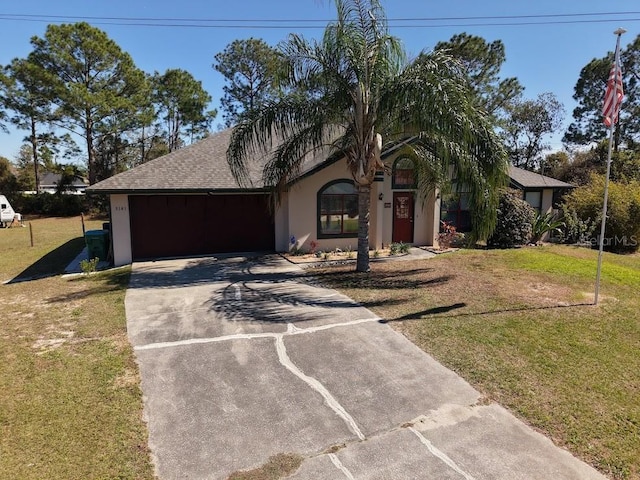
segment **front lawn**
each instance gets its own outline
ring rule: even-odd
[[[369,277],[352,272],[353,267],[333,268],[311,272],[323,281],[366,305],[419,346],[474,385],[489,399],[500,403],[612,479],[640,479],[640,263],[640,256],[618,256],[605,253],[599,307],[592,306],[597,252],[573,247],[550,246],[499,251],[460,251],[421,261],[373,263]]]
[[[0,329],[0,479],[96,479],[101,478],[152,479],[153,472],[148,453],[146,427],[142,419],[142,404],[137,367],[125,331],[124,296],[130,269],[120,269],[88,277],[66,279],[58,275],[83,246],[80,218],[40,219],[32,222],[35,247],[30,247],[29,228],[0,229],[0,249],[2,257],[0,280],[5,281],[18,278],[19,282],[0,285],[0,303],[2,310]],[[87,223],[87,229],[100,227],[101,221]]]

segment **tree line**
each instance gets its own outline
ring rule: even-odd
[[[162,73],[148,74],[137,68],[132,58],[101,30],[81,22],[73,24],[49,25],[43,37],[31,38],[32,51],[24,58],[17,58],[1,69],[0,80],[3,121],[27,132],[26,143],[19,155],[19,164],[32,163],[34,176],[33,183],[37,187],[40,175],[39,166],[55,167],[54,158],[85,157],[86,173],[91,184],[180,147],[184,144],[206,135],[217,112],[207,110],[212,98],[189,72],[179,69],[170,69]]]

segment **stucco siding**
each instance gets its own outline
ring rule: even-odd
[[[293,185],[287,195],[288,225],[287,244],[283,250],[289,250],[289,240],[293,235],[298,243],[298,247],[304,250],[309,250],[311,241],[317,242],[317,250],[332,250],[336,248],[357,250],[357,238],[318,239],[317,228],[317,195],[321,188],[331,181],[339,179],[351,180],[351,176],[344,161],[339,161],[307,177],[304,178]],[[370,232],[370,241],[372,232]]]
[[[289,246],[289,237],[289,193],[286,193],[282,196],[280,204],[276,207],[274,218],[275,226],[275,249],[279,252],[284,252],[288,250]]]
[[[339,161],[294,184],[283,200],[282,204],[276,212],[276,250],[287,251],[291,247],[290,238],[295,237],[298,247],[308,252],[311,240],[317,242],[317,250],[332,250],[336,248],[357,250],[357,238],[318,238],[317,216],[318,212],[318,192],[329,182],[340,179],[350,180],[351,178],[344,161]],[[371,196],[369,242],[370,248],[379,249],[390,244],[392,240],[393,218],[392,200],[394,191],[401,191],[392,189],[391,175],[385,174],[383,182],[373,182]],[[434,245],[434,240],[437,235],[439,219],[439,207],[435,194],[430,194],[424,202],[416,191],[414,194],[415,201],[414,214],[414,245]]]
[[[552,213],[553,209],[553,189],[544,189],[542,194],[541,205],[541,213],[544,214],[548,213]]]
[[[113,243],[114,265],[119,266],[132,263],[131,237],[130,220],[130,213],[128,195],[119,194],[110,195],[110,200]]]

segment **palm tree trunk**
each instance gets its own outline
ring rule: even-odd
[[[356,269],[357,272],[369,272],[370,268],[369,261],[369,230],[370,208],[370,199],[371,185],[369,184],[358,186],[358,208],[359,212],[358,223],[358,245]]]

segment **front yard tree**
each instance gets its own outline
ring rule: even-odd
[[[11,112],[10,120],[17,128],[28,131],[28,135],[25,139],[31,146],[31,163],[33,167],[36,194],[39,190],[40,180],[39,166],[41,162],[38,156],[42,145],[52,138],[52,133],[44,133],[40,130],[52,120],[50,102],[44,94],[43,86],[46,82],[42,71],[28,59],[15,59],[5,68],[6,76],[5,87],[6,107]]]
[[[321,41],[309,40],[293,34],[281,48],[291,67],[291,86],[283,96],[254,108],[233,130],[227,157],[232,171],[241,184],[249,184],[247,158],[253,154],[270,154],[263,170],[263,181],[281,194],[290,180],[299,173],[306,154],[330,146],[333,151],[344,156],[359,193],[358,216],[359,226],[356,271],[369,271],[369,222],[371,187],[375,173],[383,168],[381,153],[402,146],[415,157],[421,191],[425,195],[434,184],[448,179],[449,166],[455,167],[457,179],[471,188],[470,201],[474,209],[474,227],[477,235],[486,239],[495,224],[498,195],[495,187],[504,183],[506,176],[506,156],[486,117],[474,106],[465,75],[448,56],[438,53],[423,56],[420,62],[407,63],[398,39],[389,35],[384,12],[378,0],[336,0],[338,19],[327,26]]]
[[[501,40],[496,40],[490,43],[481,37],[464,33],[455,35],[447,42],[436,43],[435,50],[444,52],[453,57],[461,63],[463,69],[467,75],[479,106],[493,117],[498,117],[507,105],[521,94],[524,88],[515,77],[501,79],[499,75],[500,70],[506,59],[505,48]]]
[[[511,102],[506,109],[507,113],[505,119],[500,122],[501,130],[511,163],[515,166],[532,171],[539,169],[543,160],[542,152],[549,147],[544,141],[545,136],[549,135],[561,127],[564,116],[564,107],[553,93],[542,93],[534,100],[527,100],[519,99]]]
[[[242,113],[250,110],[259,105],[275,98],[278,94],[278,87],[283,71],[283,62],[279,52],[260,39],[251,38],[244,40],[236,40],[226,46],[224,50],[215,55],[215,62],[212,67],[224,76],[228,84],[223,86],[224,94],[220,101],[226,128],[237,123]]]
[[[83,22],[73,24],[49,25],[43,38],[35,36],[30,40],[33,46],[32,57],[49,75],[51,80],[46,92],[55,106],[62,126],[82,137],[86,143],[89,183],[95,184],[97,177],[95,141],[99,126],[105,119],[109,119],[115,111],[134,115],[138,111],[140,99],[140,91],[145,88],[145,77],[143,72],[137,68],[129,55],[125,52],[101,30]]]
[[[207,107],[211,101],[211,97],[203,88],[201,82],[196,80],[189,72],[179,69],[169,69],[163,74],[156,73],[153,78],[154,90],[154,102],[157,108],[157,113],[165,125],[169,151],[173,151],[181,147],[184,142],[183,136],[191,136],[190,141],[201,137],[208,132],[210,123],[216,115],[216,111],[207,111]]]

